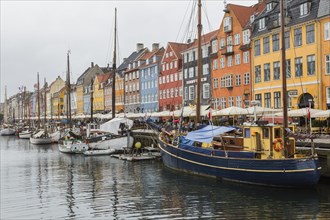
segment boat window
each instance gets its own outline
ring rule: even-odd
[[[268,139],[269,137],[269,128],[263,128],[263,139]]]
[[[280,138],[281,136],[281,129],[279,128],[275,128],[274,131],[274,137],[276,138]]]
[[[245,128],[244,131],[244,137],[246,138],[250,138],[250,128]]]

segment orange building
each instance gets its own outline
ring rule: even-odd
[[[214,100],[214,107],[223,109],[231,106],[244,107],[248,107],[252,91],[250,63],[251,59],[250,50],[250,35],[251,31],[249,27],[249,23],[253,22],[254,16],[260,12],[265,6],[264,2],[249,7],[231,4],[227,5],[223,19],[219,29],[217,39],[212,40],[211,66],[212,70],[212,77],[213,81],[212,85],[212,96]]]

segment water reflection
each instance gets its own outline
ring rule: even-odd
[[[0,137],[1,155],[1,219],[106,219],[151,219],[216,218],[240,219],[245,218],[256,218],[260,219],[277,218],[297,219],[295,218],[311,219],[330,218],[330,184],[321,184],[313,189],[303,190],[270,188],[222,182],[214,179],[203,178],[177,172],[166,168],[158,161],[153,161],[138,163],[125,162],[107,156],[95,157],[85,157],[81,155],[70,155],[59,153],[56,145],[45,147],[33,146],[27,141],[9,137]]]

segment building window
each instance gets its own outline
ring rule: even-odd
[[[260,94],[256,94],[255,96],[255,100],[259,102],[258,106],[262,106],[262,95]]]
[[[271,108],[271,93],[265,93],[264,95],[264,99],[265,107],[267,108]]]
[[[219,84],[218,80],[219,82],[218,78],[214,78],[213,81],[213,87],[214,89],[218,88]]]
[[[279,80],[280,78],[280,62],[274,62],[273,65],[273,76],[274,80]]]
[[[203,96],[203,99],[209,99],[210,97],[210,87],[209,83],[205,83],[204,85],[203,83],[203,94],[202,92]]]
[[[302,77],[303,75],[302,69],[303,67],[302,61],[302,57],[298,57],[300,58],[295,58],[295,77]]]
[[[241,75],[236,75],[236,86],[240,86],[241,84]]]
[[[330,103],[330,87],[326,87],[326,97],[327,101],[326,101],[329,107]]]
[[[255,66],[255,83],[257,83],[261,82],[261,66],[259,65],[257,66]]]
[[[307,44],[312,43],[314,43],[315,39],[314,34],[314,24],[306,26],[306,42]]]
[[[188,100],[188,88],[186,87],[184,87],[184,91],[185,95],[184,93],[184,99],[187,100]]]
[[[269,53],[270,49],[270,38],[268,37],[264,37],[263,40],[263,52],[264,54]]]
[[[291,78],[291,60],[289,59],[287,60],[286,61],[286,74],[287,78]]]
[[[225,68],[225,58],[220,58],[220,68]]]
[[[184,78],[187,79],[188,77],[188,69],[184,69]],[[164,83],[165,83],[165,82],[164,81]]]
[[[245,51],[244,53],[243,51],[243,63],[248,63],[249,61],[249,51]]]
[[[242,107],[242,97],[241,96],[237,96],[236,99],[236,107]]]
[[[234,97],[230,96],[229,98],[228,96],[228,107],[230,107],[234,106]]]
[[[241,63],[241,59],[240,54],[236,54],[235,57],[235,64],[238,65]]]
[[[274,108],[277,109],[281,108],[281,97],[280,92],[274,92]]]
[[[295,47],[303,45],[302,44],[302,28],[298,28],[294,30],[294,45]]]
[[[236,34],[234,37],[234,41],[235,45],[239,45],[240,43],[240,34]]]
[[[330,22],[326,22],[324,25],[324,40],[330,40]]]
[[[307,15],[309,13],[310,5],[307,1],[306,3],[304,3],[300,5],[300,15],[301,17]]]
[[[264,81],[270,81],[270,63],[266,63],[265,65],[264,63]]]
[[[223,97],[221,99],[221,107],[222,109],[226,108],[226,99],[227,98]]]
[[[195,95],[194,90],[194,85],[190,86],[189,87],[189,100],[194,100],[194,93]]]
[[[255,56],[259,56],[260,54],[260,40],[255,40],[254,49],[254,54]]]
[[[250,84],[250,73],[244,73],[244,85],[246,85]]]
[[[232,30],[232,18],[230,17],[225,17],[224,20],[224,32],[227,32]]]
[[[307,56],[307,75],[314,75],[315,73],[315,55],[311,55]]]
[[[278,51],[280,47],[279,46],[279,34],[274,34],[272,37],[273,48],[273,52]]]
[[[273,6],[272,8],[272,3],[268,3],[266,7],[267,11],[268,11],[272,10]]]
[[[217,70],[218,68],[218,60],[216,59],[214,60],[213,61],[213,70]]]
[[[325,74],[328,75],[330,74],[330,54],[326,55],[325,56]]]
[[[220,49],[223,49],[225,46],[225,40],[226,39],[222,38],[220,40]]]
[[[194,76],[194,68],[192,67],[190,68],[189,69],[189,78],[195,77]]]
[[[232,56],[228,56],[227,61],[227,66],[230,67],[232,66]]]
[[[218,44],[217,39],[216,39],[212,41],[212,53],[216,53],[217,51],[218,46],[217,42]]]
[[[209,64],[208,63],[203,65],[203,69],[202,72],[203,70],[203,75],[208,75],[209,73]]]
[[[243,33],[243,44],[245,45],[250,43],[250,32],[247,28],[247,30],[244,30]]]
[[[290,47],[290,31],[286,31],[285,34],[284,39],[285,37],[285,49],[291,48]]]
[[[227,52],[232,52],[233,50],[232,36],[228,36],[227,39]]]
[[[263,18],[259,20],[259,31],[262,30],[266,29],[265,28],[265,18]]]

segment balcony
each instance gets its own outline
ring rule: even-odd
[[[234,46],[229,45],[231,46],[226,46],[222,49],[221,54],[226,56],[230,56],[234,54],[233,47]]]

